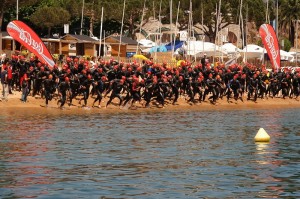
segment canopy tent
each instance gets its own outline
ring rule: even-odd
[[[240,49],[231,43],[227,43],[223,44],[220,48],[224,51],[227,52],[228,56],[228,58],[232,59],[236,59],[240,57],[241,56],[240,51],[241,53],[241,49]]]
[[[251,44],[249,44],[241,51],[241,55],[245,58],[245,57],[250,58],[257,58],[262,59],[263,57],[263,56],[267,55],[266,49],[263,48],[257,45]],[[293,55],[291,55],[291,53],[281,50],[280,51],[280,57],[281,61],[291,61],[291,63],[294,59]]]
[[[296,62],[296,59],[299,63],[300,59],[300,53],[298,52],[299,53],[295,52],[288,52],[288,54],[289,54],[294,57],[293,58],[291,61],[292,62]]]
[[[280,50],[280,53],[281,61],[290,61],[290,62],[294,61],[294,56],[289,53],[289,52],[282,50]]]
[[[186,45],[183,47],[187,55],[196,56],[201,56],[204,54],[206,54],[208,56],[227,56],[227,52],[224,50],[223,50],[218,46],[214,44],[209,42],[197,41],[188,41]]]
[[[244,57],[251,58],[258,58],[262,59],[263,56],[266,51],[265,49],[257,45],[252,44],[248,44],[250,45],[245,46],[243,50],[240,52],[243,57],[246,58]]]
[[[233,54],[237,53],[241,51],[242,50],[236,47],[236,46],[231,43],[226,43],[222,45],[221,48],[221,49],[225,51],[229,54]]]

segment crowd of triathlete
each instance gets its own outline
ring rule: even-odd
[[[175,104],[180,96],[184,98],[187,103],[201,103],[207,101],[213,104],[217,103],[219,99],[225,98],[228,102],[250,100],[257,102],[257,98],[266,99],[275,97],[290,98],[295,98],[297,101],[300,91],[300,71],[266,69],[264,66],[257,66],[250,64],[233,64],[228,67],[221,63],[213,65],[203,58],[201,62],[192,64],[187,61],[182,61],[178,66],[170,66],[165,63],[157,64],[150,60],[139,62],[134,61],[130,63],[119,62],[113,59],[106,61],[100,59],[92,61],[91,60],[77,57],[74,58],[68,57],[58,66],[50,67],[40,62],[37,58],[32,57],[28,61],[22,56],[13,55],[11,59],[6,58],[3,62],[1,66],[2,99],[7,100],[7,94],[17,91],[22,91],[21,101],[26,102],[28,96],[36,97],[39,96],[45,99],[46,107],[51,99],[56,99],[59,107],[64,107],[67,103],[70,107],[75,100],[79,100],[80,106],[88,106],[88,98],[93,95],[93,101],[92,106],[101,107],[101,102],[104,97],[109,97],[105,105],[107,107],[115,98],[119,99],[119,106],[134,106],[135,102],[140,102],[142,106],[149,107],[153,102],[160,107],[164,107],[166,103]]]

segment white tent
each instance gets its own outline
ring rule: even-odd
[[[228,56],[228,58],[232,59],[236,59],[240,57],[241,56],[240,51],[241,53],[241,49],[237,48],[236,46],[231,43],[226,43],[222,45],[221,48],[223,51],[227,52]]]
[[[282,61],[293,61],[294,57],[294,56],[287,52],[283,50],[280,50],[280,56]]]
[[[299,63],[300,59],[300,53],[298,52],[299,53],[295,52],[288,52],[288,55],[289,53],[292,57],[293,55],[293,59],[289,60],[292,62],[296,62],[296,59]],[[297,60],[296,58],[297,55]]]
[[[241,51],[242,50],[236,47],[236,46],[231,43],[226,43],[222,45],[221,48],[221,49],[225,51],[229,54],[234,54]]]
[[[257,45],[252,44],[248,44],[241,52],[241,55],[245,58],[257,58],[262,59],[264,55],[265,54],[267,53],[266,49],[263,48]],[[294,57],[291,53],[281,50],[280,51],[280,59],[283,61],[293,61]]]
[[[242,49],[241,54],[244,58],[248,57],[246,58],[258,58],[262,59],[263,56],[266,51],[265,49],[257,45],[252,44],[248,44],[250,45],[245,46],[243,50]]]
[[[188,41],[187,44],[184,45],[184,50],[186,51],[187,55],[196,56],[201,56],[204,54],[206,54],[208,56],[227,56],[227,52],[223,50],[218,46],[214,44],[209,42],[195,41]]]

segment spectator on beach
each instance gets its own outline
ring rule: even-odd
[[[13,70],[12,66],[10,62],[7,62],[7,74],[8,90],[9,94],[13,94],[12,92],[12,88],[13,80],[12,82],[13,78]]]
[[[202,59],[201,58],[201,63],[203,67],[206,66],[207,62],[208,63],[207,55],[205,52]]]
[[[21,101],[24,103],[28,102],[27,101],[27,97],[29,93],[29,89],[28,88],[29,84],[28,83],[28,78],[26,72],[23,77],[22,85],[21,86],[22,90],[22,94]]]
[[[8,100],[7,96],[8,94],[8,82],[7,73],[8,75],[7,70],[7,66],[5,65],[3,65],[1,73],[1,77],[2,91],[2,100],[8,101],[6,100]]]

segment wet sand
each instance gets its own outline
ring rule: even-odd
[[[73,100],[73,105],[69,107],[66,103],[64,110],[59,109],[56,98],[49,102],[49,106],[45,108],[45,100],[38,97],[28,97],[28,102],[24,103],[20,100],[21,93],[15,91],[14,94],[8,96],[8,101],[0,101],[1,114],[17,113],[36,114],[83,114],[88,113],[113,114],[149,112],[176,112],[185,110],[186,111],[215,111],[238,110],[261,109],[287,109],[300,108],[300,101],[293,99],[272,98],[266,99],[258,99],[256,103],[251,100],[247,101],[244,95],[244,102],[231,99],[231,103],[228,103],[224,96],[223,100],[219,99],[216,105],[211,104],[208,100],[206,102],[191,104],[193,103],[187,103],[184,98],[179,98],[177,105],[173,105],[167,101],[165,108],[158,107],[154,101],[149,108],[144,108],[142,104],[135,103],[133,108],[128,108],[128,106],[121,108],[116,105],[120,102],[116,98],[106,109],[105,107],[108,97],[104,98],[101,103],[102,108],[95,107],[91,107],[95,97],[90,97],[88,101],[88,107],[82,107],[78,102],[78,100]]]

